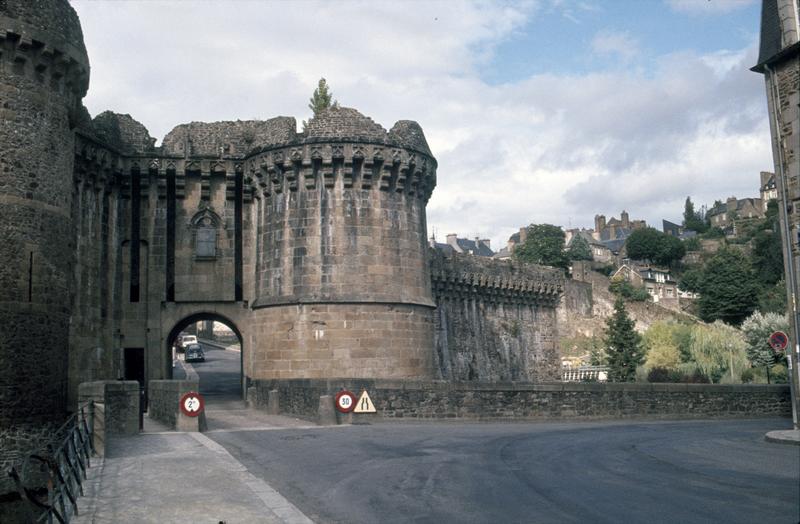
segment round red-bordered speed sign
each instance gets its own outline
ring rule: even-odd
[[[347,390],[343,390],[336,394],[335,399],[335,406],[338,411],[342,413],[349,413],[355,408],[356,404],[356,398],[354,394]]]
[[[183,414],[190,417],[198,417],[204,408],[204,399],[198,392],[186,392],[181,398],[179,402],[180,409]]]
[[[787,334],[781,331],[776,331],[770,335],[769,340],[770,345],[774,351],[784,351],[788,345],[788,338]]]

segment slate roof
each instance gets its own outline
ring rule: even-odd
[[[451,255],[455,253],[455,249],[451,246],[449,244],[436,242],[434,245],[435,249],[436,249],[448,255]]]
[[[682,226],[678,224],[672,222],[662,218],[662,228],[663,232],[669,234],[673,236],[679,236]]]
[[[611,228],[607,228],[602,230],[600,240],[603,242],[612,240],[623,239],[627,238],[633,231],[631,228],[619,227],[613,228],[614,236],[611,236],[612,230]]]
[[[477,243],[472,240],[457,238],[456,241],[458,245],[465,253],[469,252],[475,255],[480,256],[490,257],[494,255],[494,252],[483,243]]]
[[[624,238],[619,238],[611,240],[602,241],[601,244],[608,248],[613,253],[618,254],[621,250],[625,243],[627,236]]]
[[[758,209],[759,205],[755,202],[756,198],[745,198],[741,199],[737,199],[735,211],[738,211],[745,208],[747,204]],[[723,213],[728,212],[727,204],[723,202],[722,204],[713,207],[707,211],[706,216],[714,216]]]
[[[797,42],[788,47],[782,48],[782,32],[779,12],[778,9],[778,0],[762,0],[759,52],[758,61],[756,65],[751,68],[751,71],[765,73],[765,65],[772,64],[797,55],[800,51],[800,42]]]
[[[507,258],[511,257],[511,253],[508,248],[509,247],[503,247],[497,252],[493,255],[493,258],[500,259]]]
[[[580,236],[590,245],[604,245],[602,242],[595,240],[591,233],[585,230],[577,230],[573,235],[567,247],[570,247],[574,241],[576,237]]]

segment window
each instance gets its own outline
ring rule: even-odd
[[[216,256],[216,229],[209,218],[204,218],[198,226],[196,230],[195,256],[199,258],[212,258]]]
[[[217,254],[217,232],[222,221],[220,217],[209,207],[204,207],[193,217],[190,223],[193,234],[195,257],[196,260],[212,260],[216,258]]]

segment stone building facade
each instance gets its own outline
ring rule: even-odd
[[[88,88],[89,67],[77,16],[65,0],[0,0],[0,113],[0,198],[3,216],[0,234],[0,426],[54,419],[75,405],[80,382],[123,377],[145,381],[171,377],[173,340],[184,328],[201,320],[223,321],[234,330],[242,343],[243,391],[251,380],[350,378],[488,380],[557,380],[554,305],[563,286],[563,276],[545,269],[462,263],[459,254],[444,260],[432,255],[426,240],[426,204],[436,184],[437,165],[418,123],[400,120],[388,131],[354,109],[335,107],[318,113],[301,133],[294,118],[178,125],[157,146],[145,127],[130,116],[106,112],[91,118],[80,102]]]
[[[800,378],[798,371],[800,360],[800,346],[797,342],[800,323],[797,306],[800,295],[800,257],[800,245],[798,241],[800,233],[800,0],[763,0],[762,4],[760,41],[758,62],[751,70],[764,75],[771,135],[775,177],[784,250],[784,265],[786,274],[788,313],[790,320],[793,355],[787,355],[794,360],[792,376],[795,397],[793,405],[794,424],[797,429],[800,417],[797,406],[800,402]]]

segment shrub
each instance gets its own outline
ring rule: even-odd
[[[650,296],[645,289],[635,287],[629,282],[620,277],[616,277],[611,280],[611,283],[608,288],[610,292],[615,294],[620,297],[634,301],[643,301],[648,300]]]
[[[594,272],[595,271],[602,274],[607,277],[609,277],[615,270],[615,269],[614,265],[608,264],[610,265],[606,265],[594,268]]]
[[[671,382],[670,377],[671,373],[668,369],[661,367],[654,367],[647,373],[647,381],[651,383],[662,383]]]

